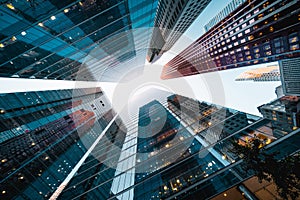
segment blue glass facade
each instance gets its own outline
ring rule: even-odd
[[[103,96],[102,91],[98,88],[93,90],[89,89],[69,90],[19,93],[2,95],[1,102],[1,167],[1,199],[123,199],[206,199],[211,198],[224,191],[239,184],[253,176],[252,172],[243,170],[243,162],[240,157],[233,149],[233,142],[243,145],[257,137],[262,141],[268,151],[273,152],[279,149],[284,149],[278,156],[282,157],[299,150],[298,135],[299,129],[291,130],[283,130],[274,124],[272,120],[261,118],[238,111],[209,103],[188,98],[178,95],[172,95],[161,101],[154,100],[141,107],[135,121],[125,124],[111,109],[110,105]]]
[[[81,68],[93,71],[97,63],[103,62],[109,58],[109,62],[106,63],[105,67],[111,67],[110,64],[115,62],[120,63],[131,59],[137,56],[135,49],[136,48],[133,34],[127,31],[138,28],[144,27],[152,27],[157,6],[157,0],[131,1],[124,0],[102,1],[61,1],[30,1],[26,2],[20,1],[13,1],[1,4],[0,41],[0,76],[6,77],[40,78],[70,80],[81,79],[95,81],[92,76],[86,76],[86,72],[79,76],[77,75]],[[113,38],[113,35],[124,33],[122,38]],[[148,48],[148,42],[144,47]],[[146,35],[144,40],[148,41]]]
[[[107,123],[112,119],[113,113],[109,103],[105,98],[100,88],[87,88],[85,89],[46,91],[1,94],[0,103],[1,113],[0,117],[1,147],[1,161],[0,165],[1,175],[1,199],[40,199],[49,198],[51,194],[55,191],[61,182],[65,179],[101,132],[101,128],[97,127],[97,131],[94,130],[95,124],[97,124],[104,129]]]

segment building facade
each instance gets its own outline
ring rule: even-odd
[[[287,133],[298,128],[300,125],[300,98],[296,96],[283,96],[269,103],[259,106],[258,109],[260,111],[264,118],[266,118],[272,120],[273,125]]]
[[[236,9],[247,0],[233,0],[223,9],[214,17],[204,26],[204,28],[206,32],[208,31],[227,16]]]
[[[273,126],[270,120],[264,119],[235,110],[196,100],[177,95],[172,95],[163,101],[151,101],[140,108],[134,121],[124,125],[126,129],[120,127],[115,129],[111,128],[114,123],[109,123],[103,132],[104,136],[97,143],[81,165],[66,183],[61,185],[49,199],[120,199],[124,200],[137,199],[206,199],[211,198],[219,194],[251,177],[251,173],[245,172],[242,167],[242,161],[232,150],[232,142],[237,142],[242,146],[256,136],[267,144],[274,143],[280,138],[290,134],[278,136],[273,132]],[[295,149],[299,147],[290,145]]]
[[[295,96],[300,96],[300,74],[299,76],[300,71],[299,67],[300,63],[300,58],[295,58],[291,59],[287,59],[279,61],[281,77],[283,93],[286,95]]]
[[[138,66],[143,66],[147,51],[137,51],[139,44],[144,48],[148,48],[149,44],[150,33],[145,34],[140,39],[129,30],[140,28],[148,28],[154,26],[154,20],[158,0],[145,0],[141,1],[127,0],[122,1],[114,0],[109,1],[105,0],[100,0],[92,1],[88,0],[80,1],[54,1],[50,0],[40,2],[34,1],[10,1],[6,3],[2,3],[0,7],[1,13],[0,27],[1,32],[0,37],[0,76],[3,77],[72,80],[76,80],[97,81],[98,77],[109,77],[105,80],[112,81],[117,81],[119,77],[113,77],[110,73],[110,69],[114,68],[115,73],[124,74],[128,69],[121,68],[125,63],[133,59]],[[143,59],[138,59],[138,57],[143,57]]]
[[[49,199],[52,194],[64,180],[82,158],[98,137],[106,126],[113,118],[115,114],[112,110],[109,102],[103,93],[100,88],[85,88],[81,89],[28,92],[1,94],[0,101],[0,130],[1,156],[0,169],[1,173],[0,194],[0,199]]]
[[[261,68],[251,69],[253,70],[248,70],[239,75],[235,80],[236,81],[247,81],[251,80],[256,81],[280,81],[280,75],[279,66],[277,65],[273,66],[269,66]]]
[[[247,1],[232,12],[221,21],[214,26],[207,32],[165,65],[161,77],[165,79],[173,78],[229,69],[280,60],[286,58],[299,57],[299,3],[297,0],[289,1],[272,1],[266,0],[262,1],[255,0],[251,1]]]
[[[155,28],[151,40],[150,44],[150,48],[147,55],[147,61],[152,62],[159,58],[162,54],[170,49],[180,37],[200,14],[204,10],[211,0],[175,0],[171,1],[165,0],[159,0],[158,8],[155,19]]]

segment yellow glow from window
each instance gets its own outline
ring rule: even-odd
[[[15,7],[10,3],[9,3],[5,5],[7,6],[7,7],[12,10],[15,10]]]
[[[12,41],[16,41],[17,39],[14,35],[11,39]]]
[[[0,43],[0,48],[4,48],[4,44]]]

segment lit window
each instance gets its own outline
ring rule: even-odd
[[[241,43],[245,43],[246,41],[247,40],[243,39],[242,38]]]
[[[295,44],[295,45],[290,46],[290,50],[295,50],[299,49],[299,44]]]
[[[269,56],[272,55],[271,51],[267,51],[266,54],[267,55]]]
[[[293,37],[289,39],[289,43],[293,43],[298,42],[298,37],[296,36],[294,37]]]
[[[249,24],[251,24],[255,22],[255,19],[253,17],[249,22]]]
[[[245,28],[247,25],[245,22],[242,26],[242,28]]]
[[[240,28],[238,26],[235,30],[236,32],[240,30]]]
[[[253,40],[254,38],[253,34],[252,36],[251,34],[248,38],[248,40]]]
[[[234,46],[237,46],[238,44],[238,42],[236,42],[235,41]]]
[[[243,35],[243,33],[239,33],[238,36],[238,37],[242,37]]]
[[[250,33],[250,29],[246,29],[248,30],[245,30],[245,34],[246,34]]]
[[[261,14],[258,15],[258,19],[260,19],[264,16],[262,12]]]
[[[235,40],[236,38],[236,36],[234,36],[233,35],[232,40]]]

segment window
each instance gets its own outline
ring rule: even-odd
[[[252,36],[251,34],[248,38],[248,40],[253,40],[254,38],[253,34]]]
[[[249,24],[251,24],[255,22],[255,19],[253,17],[249,22]]]
[[[250,29],[246,29],[248,30],[245,30],[245,34],[246,34],[250,33]]]
[[[243,33],[239,33],[238,36],[238,37],[242,37],[243,35]]]

